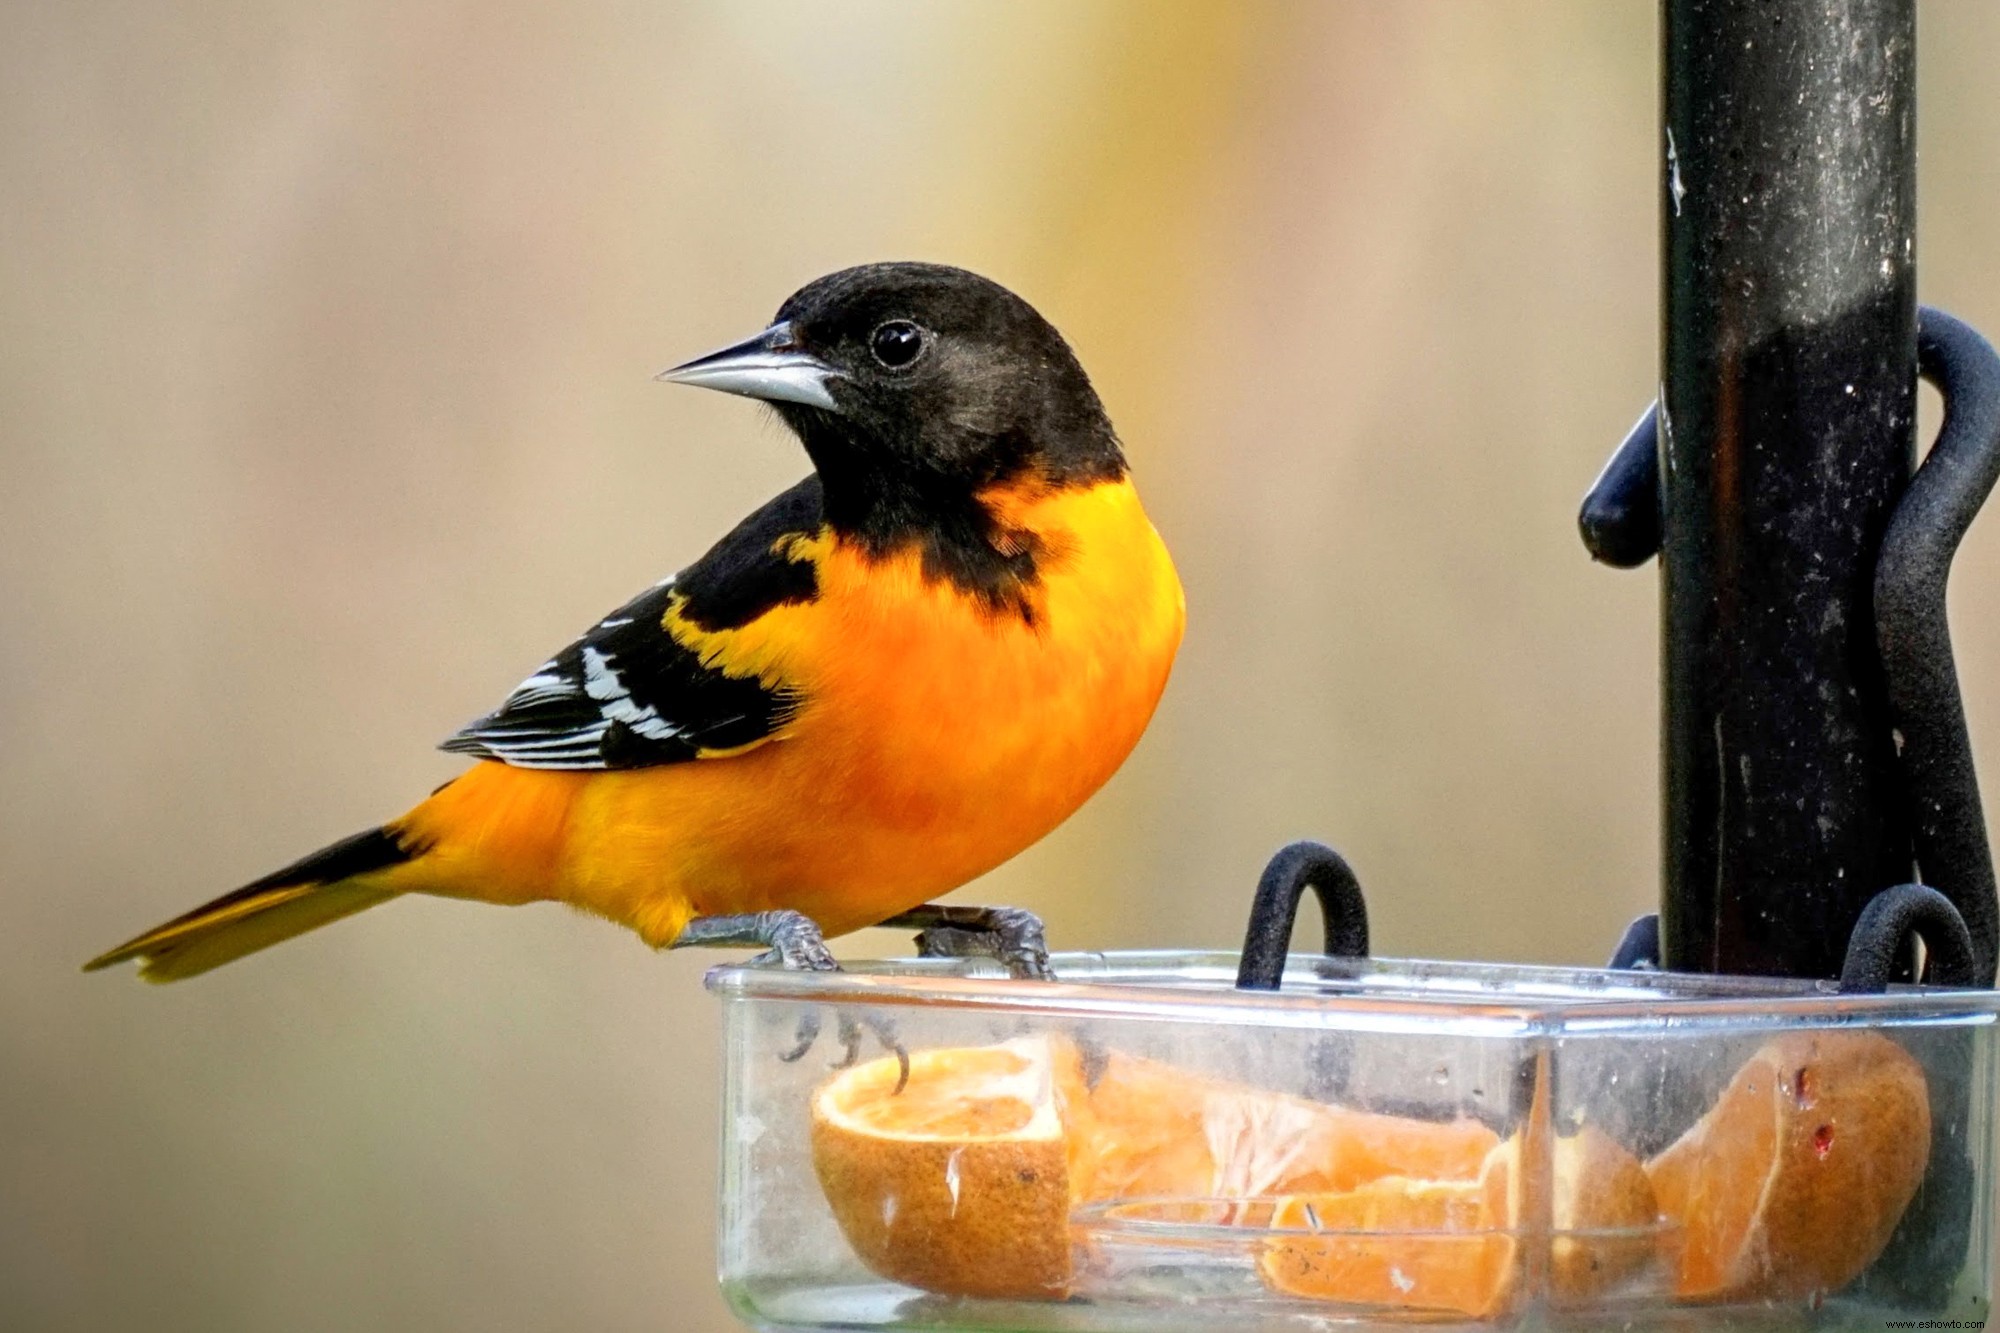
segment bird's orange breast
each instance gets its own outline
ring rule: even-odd
[[[827,533],[799,543],[817,567],[818,595],[716,635],[712,647],[732,671],[790,685],[803,703],[773,739],[739,754],[653,768],[588,774],[528,773],[486,763],[437,798],[481,802],[479,788],[508,786],[512,803],[542,803],[533,842],[504,854],[517,864],[491,896],[556,897],[633,926],[653,944],[669,943],[691,917],[787,908],[811,915],[830,936],[871,924],[956,887],[1007,859],[1052,830],[1108,779],[1139,739],[1163,690],[1184,623],[1182,592],[1171,561],[1127,480],[1082,487],[990,493],[984,499],[1005,528],[1034,535],[1039,553],[1035,577],[1024,589],[1025,610],[997,607],[926,571],[915,550],[872,556]],[[463,859],[468,873],[502,847]],[[680,626],[679,635],[702,649],[701,632]]]

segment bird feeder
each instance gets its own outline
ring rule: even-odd
[[[710,974],[727,1016],[720,1281],[740,1318],[768,1329],[1313,1330],[1346,1327],[1880,1328],[1909,1319],[1983,1326],[1991,1304],[2000,909],[1945,619],[1944,585],[1955,546],[2000,473],[2000,358],[1969,326],[1915,304],[1914,0],[1663,0],[1661,397],[1614,455],[1582,507],[1584,543],[1606,564],[1660,563],[1663,625],[1663,870],[1660,914],[1636,921],[1605,970],[1370,959],[1362,890],[1338,854],[1311,843],[1285,848],[1261,877],[1241,953],[1056,954],[1053,981],[1015,981],[990,963],[920,959],[813,974],[737,965]],[[841,1071],[794,1057],[827,1010],[892,1051]],[[1944,395],[1941,435],[1917,466],[1914,405],[1919,374]],[[1322,953],[1287,957],[1296,906],[1310,888],[1326,917]]]

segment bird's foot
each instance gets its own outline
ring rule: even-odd
[[[919,955],[928,958],[992,957],[1001,962],[1015,979],[1053,980],[1042,921],[1034,914],[1021,909],[1002,907],[967,907],[926,904],[879,923],[884,927],[916,929]]]
[[[817,924],[801,913],[789,909],[764,912],[700,917],[689,922],[671,944],[673,948],[765,945],[765,951],[750,960],[754,963],[778,962],[787,969],[806,971],[839,971]]]
[[[864,1037],[864,1029],[874,1034],[886,1051],[894,1055],[898,1061],[899,1075],[890,1095],[899,1094],[907,1083],[910,1073],[910,1056],[897,1035],[894,1025],[886,1018],[870,1015],[858,1019],[847,1011],[835,1008],[836,1034],[843,1051],[841,1057],[830,1064],[833,1069],[845,1069],[856,1063]],[[789,1063],[802,1059],[816,1044],[822,1029],[821,1010],[809,1006],[802,1014],[795,1034],[797,1043],[793,1049],[780,1054],[779,1059]]]
[[[775,962],[791,971],[839,971],[817,924],[801,913],[789,909],[764,912],[698,918],[688,923],[671,947],[714,947],[763,945],[766,950],[751,960],[754,964]],[[909,1057],[888,1019],[870,1016],[859,1019],[844,1011],[836,1010],[837,1034],[845,1053],[832,1067],[845,1068],[857,1061],[865,1030],[872,1031],[899,1062],[899,1077],[893,1092],[900,1093],[909,1078]],[[796,1032],[797,1046],[779,1056],[782,1061],[795,1062],[803,1058],[817,1042],[823,1022],[819,1008],[807,1006],[802,1013]]]

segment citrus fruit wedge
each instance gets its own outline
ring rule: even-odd
[[[1290,1295],[1362,1306],[1455,1312],[1480,1319],[1494,1312],[1508,1291],[1514,1248],[1512,1238],[1493,1229],[1493,1207],[1483,1182],[1419,1180],[1391,1175],[1336,1194],[1294,1195],[1279,1202],[1271,1223],[1279,1231],[1302,1233],[1273,1237],[1260,1258],[1260,1272],[1272,1289]]]
[[[1653,1187],[1640,1160],[1605,1133],[1586,1123],[1575,1134],[1556,1138],[1552,1154],[1552,1228],[1548,1280],[1552,1303],[1563,1308],[1589,1304],[1656,1262],[1660,1254],[1659,1208]]]
[[[1663,1210],[1680,1224],[1683,1239],[1675,1290],[1684,1300],[1782,1300],[1835,1291],[1860,1274],[1880,1254],[1925,1174],[1931,1133],[1928,1091],[1921,1067],[1899,1045],[1875,1032],[1799,1031],[1767,1042],[1737,1071],[1712,1108],[1646,1168]]]
[[[1548,1272],[1553,1303],[1566,1306],[1586,1305],[1653,1259],[1657,1238],[1657,1212],[1652,1191],[1639,1161],[1598,1129],[1586,1125],[1579,1133],[1553,1139],[1546,1166],[1523,1167],[1524,1141],[1518,1134],[1489,1151],[1475,1180],[1422,1180],[1397,1175],[1374,1180],[1344,1193],[1294,1196],[1280,1201],[1271,1223],[1277,1229],[1305,1234],[1276,1236],[1266,1247],[1259,1266],[1267,1285],[1286,1294],[1353,1305],[1455,1313],[1483,1320],[1505,1310],[1521,1279],[1524,1217],[1532,1207],[1527,1177],[1548,1169],[1552,1234]]]
[[[1437,1122],[1353,1110],[1192,1074],[1161,1062],[1111,1052],[1083,1104],[1070,1108],[1073,1190],[1078,1203],[1140,1198],[1247,1198],[1294,1193],[1342,1191],[1385,1175],[1461,1180],[1474,1178],[1499,1137],[1481,1122],[1467,1118]]]

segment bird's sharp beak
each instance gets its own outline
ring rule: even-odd
[[[778,323],[749,339],[679,365],[656,376],[661,381],[693,385],[763,400],[793,402],[837,412],[838,407],[826,384],[838,371],[800,348],[789,322]]]

